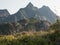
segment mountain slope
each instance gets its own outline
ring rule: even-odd
[[[2,17],[10,15],[8,11],[5,9],[4,10],[0,10],[0,17]]]
[[[57,20],[57,15],[47,6],[43,6],[43,7],[39,9],[41,15],[45,17],[49,22],[55,22],[56,18]]]
[[[44,6],[39,9],[36,7],[30,2],[25,8],[22,8],[18,10],[15,14],[10,15],[8,11],[6,10],[0,10],[0,22],[15,22],[25,19],[29,20],[27,19],[35,18],[39,20],[45,20],[51,23],[55,22],[58,16],[56,14],[55,15],[53,11],[51,11],[51,10],[48,6]]]
[[[48,6],[44,6],[39,9],[36,7],[32,5],[34,4],[30,3],[24,8],[22,8],[15,14],[13,15],[17,15],[16,16],[18,20],[31,18],[35,18],[39,20],[46,20],[50,22],[51,23],[55,22],[58,16],[52,11],[51,10]]]

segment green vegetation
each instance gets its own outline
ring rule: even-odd
[[[57,22],[51,25],[50,25],[50,30],[49,31],[39,31],[39,32],[21,32],[21,33],[17,33],[17,34],[13,35],[10,34],[10,35],[5,35],[4,36],[2,35],[0,36],[0,45],[60,45],[60,21],[58,19]],[[21,25],[18,23],[16,25],[15,24],[13,24],[14,26],[13,27],[15,26],[15,27],[19,27]],[[10,26],[12,26],[12,24],[8,24],[7,26],[8,26],[8,30],[9,28],[11,29]],[[9,25],[11,25],[9,26]],[[35,22],[35,21],[34,21]]]
[[[54,33],[46,35],[41,36],[43,35],[39,36],[41,35],[36,35],[36,32],[35,34],[34,32],[35,35],[30,35],[23,33],[21,35],[17,36],[9,35],[0,37],[0,45],[59,45],[60,43],[60,32],[58,33]],[[38,34],[39,34],[39,33],[38,32]]]

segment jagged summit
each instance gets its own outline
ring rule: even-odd
[[[30,1],[29,4],[25,7],[28,8],[33,8],[34,7],[32,3]]]
[[[53,12],[48,6],[43,5],[40,9],[48,9],[52,11]]]
[[[47,6],[44,5],[43,7],[39,8],[35,7],[30,1],[29,4],[24,8],[19,9],[21,10],[17,10],[19,11],[14,14],[10,15],[8,11],[6,9],[2,10],[0,10],[0,17],[3,17],[4,15],[4,18],[0,18],[0,22],[15,22],[15,19],[18,21],[25,19],[30,19],[35,17],[36,19],[41,20],[46,20],[52,23],[55,22],[58,16]],[[7,17],[5,17],[6,15]],[[10,16],[8,16],[8,15],[9,15]]]
[[[45,6],[45,5],[38,9],[39,8],[35,7],[31,2],[24,8],[22,8],[15,14],[17,18],[17,20],[20,20],[26,18],[26,19],[31,18],[32,18],[36,17],[36,19],[41,20],[46,20],[52,23],[55,22],[58,16],[47,6]],[[38,16],[35,16],[36,15]]]
[[[43,16],[45,16],[48,21],[53,22],[57,19],[57,15],[47,6],[44,5],[44,6],[39,9],[40,14]]]
[[[43,8],[49,7],[44,5],[43,4],[42,8],[45,7]]]
[[[33,6],[33,5],[30,1],[28,5],[29,6]]]

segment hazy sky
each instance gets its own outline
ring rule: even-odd
[[[56,14],[60,16],[60,0],[0,0],[0,9],[8,9],[8,11],[12,14],[16,13],[20,8],[22,8],[26,7],[26,5],[30,2],[35,6],[39,8],[40,8],[44,5],[49,6],[52,11],[56,13],[58,13]]]

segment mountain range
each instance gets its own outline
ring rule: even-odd
[[[36,18],[38,20],[46,20],[51,23],[53,23],[57,20],[58,16],[47,6],[45,6],[45,5],[40,8],[35,7],[31,2],[24,8],[19,9],[16,13],[11,15],[6,9],[2,10],[0,10],[0,23],[9,22],[16,22],[21,20],[26,19],[28,20],[32,18]]]

